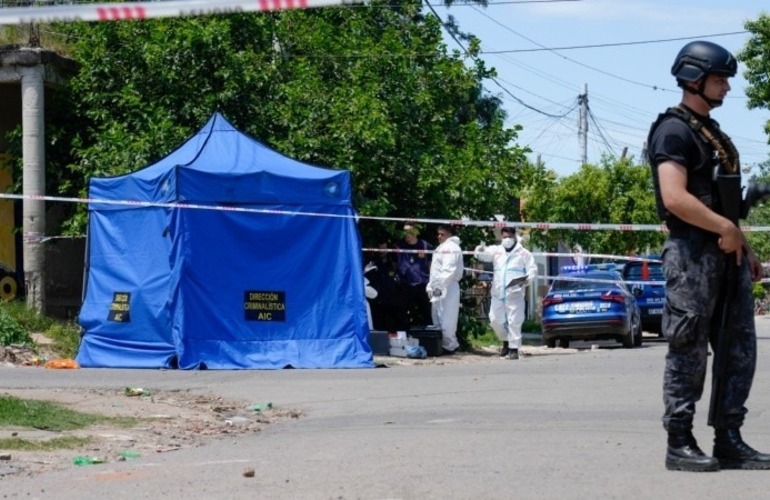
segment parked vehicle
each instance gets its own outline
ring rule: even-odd
[[[663,308],[665,301],[665,278],[663,274],[662,263],[658,261],[628,261],[622,270],[623,278],[635,296],[641,313],[642,330],[660,335],[662,331],[661,323]],[[648,258],[656,258],[655,255]]]
[[[571,340],[594,340],[611,339],[619,341],[626,348],[640,346],[642,341],[642,331],[639,307],[633,294],[623,281],[622,275],[612,266],[587,265],[589,266],[565,266],[552,284],[542,303],[542,324],[544,341],[548,347],[555,347],[558,341],[559,347],[568,347]]]

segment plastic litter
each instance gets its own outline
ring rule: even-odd
[[[77,456],[73,460],[73,465],[80,466],[96,464],[103,464],[107,462],[106,457]]]
[[[407,358],[416,359],[423,359],[427,358],[427,350],[422,346],[407,345],[404,348]]]
[[[45,362],[44,367],[48,369],[79,369],[80,366],[75,360],[67,358],[63,358],[61,359],[55,359]]]
[[[135,450],[131,450],[129,449],[127,450],[123,450],[119,452],[119,456],[126,460],[131,459],[140,458],[142,454]]]
[[[151,396],[150,392],[142,388],[138,388],[126,387],[124,391],[125,395],[130,397],[145,396]]]
[[[260,403],[252,405],[251,409],[256,412],[265,411],[263,410],[271,409],[273,405],[272,404],[271,402],[266,402],[264,403]]]

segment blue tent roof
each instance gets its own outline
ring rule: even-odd
[[[216,112],[201,130],[163,159],[141,170],[115,177],[92,179],[90,185],[90,196],[94,199],[115,199],[165,203],[182,201],[197,202],[258,203],[345,205],[351,204],[350,172],[344,170],[334,170],[308,165],[282,155],[239,131],[220,114]],[[109,208],[101,205],[100,209]]]

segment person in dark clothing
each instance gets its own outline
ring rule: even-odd
[[[724,47],[705,41],[697,41],[686,44],[677,56],[671,71],[683,91],[681,103],[660,116],[650,129],[648,151],[659,215],[666,222],[669,232],[662,254],[667,293],[662,320],[663,334],[668,342],[663,388],[664,411],[663,424],[669,435],[665,464],[669,470],[716,471],[721,468],[770,469],[770,455],[756,451],[743,441],[740,432],[756,366],[756,336],[751,288],[762,276],[762,267],[739,227],[727,217],[730,203],[740,202],[740,182],[736,196],[721,196],[717,184],[723,176],[740,176],[739,158],[732,142],[708,113],[721,104],[730,89],[728,79],[736,74],[737,65],[734,57]],[[726,300],[730,317],[730,344],[726,359],[726,388],[718,402],[722,417],[711,424],[716,428],[712,458],[700,449],[692,432],[695,407],[703,392],[706,372],[709,340],[715,330],[715,314]],[[728,267],[736,269],[739,283],[733,297],[723,297]]]
[[[381,251],[370,261],[373,268],[369,266],[370,270],[364,276],[369,279],[371,285],[379,293],[371,303],[374,330],[393,332],[408,329],[408,324],[404,312],[404,306],[399,293],[399,285],[397,264],[393,254],[388,252],[389,243],[382,243],[378,246]]]
[[[426,291],[429,278],[431,259],[432,245],[426,241],[418,237],[420,233],[419,228],[415,225],[407,223],[404,227],[404,238],[396,245],[400,251],[398,255],[398,276],[407,316],[410,327],[423,327],[432,323],[430,300]]]

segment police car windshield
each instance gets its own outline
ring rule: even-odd
[[[643,279],[643,265],[640,263],[628,263],[624,270],[624,274],[627,280],[639,280]],[[649,279],[654,280],[663,280],[664,278],[663,271],[661,263],[648,263]]]
[[[618,282],[620,281],[618,273],[598,272],[590,272],[588,273],[569,273],[561,276],[575,279],[565,280],[556,280],[552,286],[552,291],[577,290],[598,290],[619,289]],[[587,281],[587,279],[595,279],[603,281]]]

